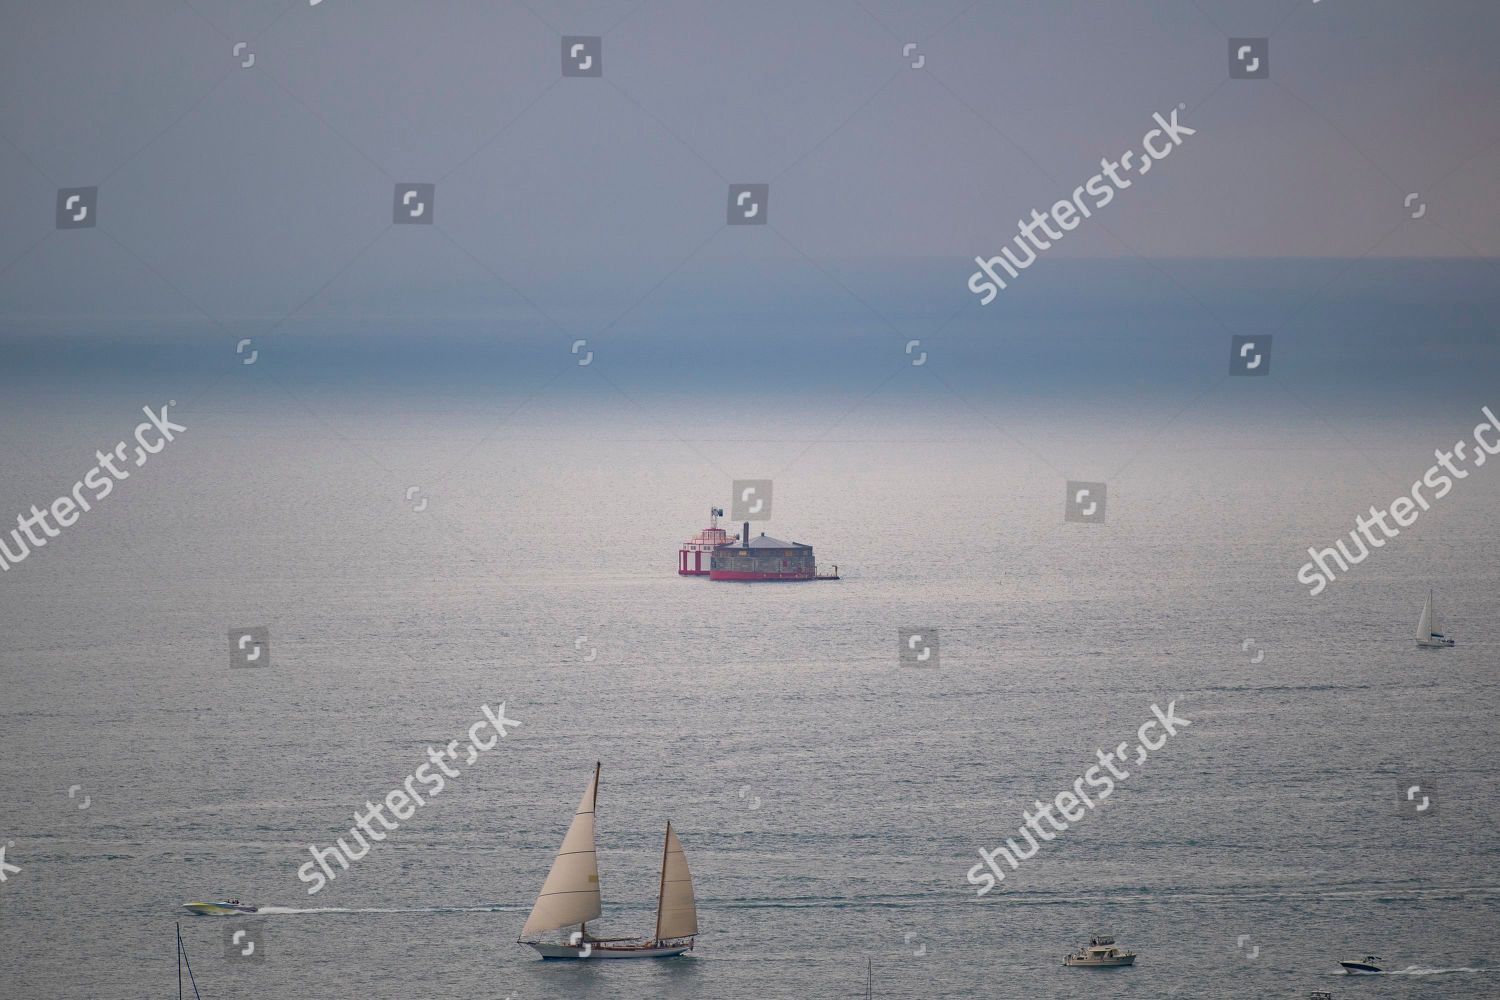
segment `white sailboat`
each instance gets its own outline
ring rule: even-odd
[[[536,950],[545,959],[625,959],[674,957],[692,949],[698,928],[691,876],[681,845],[668,821],[665,833],[655,932],[652,938],[596,938],[587,934],[587,921],[600,917],[602,909],[595,843],[595,816],[600,767],[596,762],[596,772],[586,788],[561,847],[518,940]],[[540,941],[533,936],[575,925],[579,925],[565,943]]]
[[[1434,604],[1432,590],[1430,589],[1419,620],[1416,639],[1417,646],[1424,648],[1444,648],[1456,646],[1453,639],[1445,637]]]

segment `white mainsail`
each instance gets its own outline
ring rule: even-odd
[[[693,936],[699,933],[690,871],[681,845],[668,821],[665,835],[661,885],[658,904],[658,914],[655,938],[658,941]]]
[[[533,908],[521,932],[523,936],[586,922],[599,917],[602,911],[595,844],[595,809],[600,766],[596,763],[596,772],[583,794],[574,817]]]
[[[1433,633],[1437,628],[1433,606],[1432,591],[1430,590],[1422,611],[1417,632],[1417,642],[1422,643],[1430,642]]]

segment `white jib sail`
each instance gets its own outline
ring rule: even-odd
[[[599,917],[602,911],[595,844],[595,808],[599,770],[596,764],[596,771],[585,791],[556,858],[521,933],[525,936],[584,922]]]
[[[659,898],[656,940],[664,940],[698,935],[698,928],[691,876],[681,844],[668,822],[665,838],[661,886]]]

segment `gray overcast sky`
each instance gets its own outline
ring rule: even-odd
[[[1175,106],[1198,134],[1052,251],[1053,255],[1133,258],[1493,256],[1500,253],[1500,5],[1490,0],[1185,0],[1013,3],[990,0],[562,3],[234,0],[5,3],[0,45],[0,319],[193,315],[196,305],[216,318],[279,317],[315,295],[308,311],[418,316],[539,305],[565,324],[601,325],[687,260],[706,274],[811,260],[835,274],[901,274],[906,260],[930,258],[921,280],[949,274],[956,306],[974,254],[994,254],[1014,233],[1016,218],[1065,197]],[[770,182],[769,227],[723,229],[728,182]],[[395,183],[436,182],[435,227],[390,227]],[[54,231],[56,188],[99,185],[98,230]],[[560,34],[603,35],[602,78],[561,78]],[[1229,80],[1228,37],[1270,36],[1270,80]],[[1414,224],[1403,201],[1417,192],[1425,217]]]

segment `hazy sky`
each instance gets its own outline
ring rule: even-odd
[[[1083,370],[1104,378],[1126,366],[1220,369],[1228,332],[1302,334],[1303,353],[1280,347],[1278,373],[1385,361],[1393,379],[1408,371],[1410,337],[1426,338],[1433,379],[1493,371],[1500,222],[1500,5],[1490,0],[1186,0],[1071,2],[812,0],[780,3],[319,0],[7,1],[0,34],[0,368],[33,373],[146,362],[114,353],[110,342],[179,337],[213,345],[212,367],[225,364],[237,336],[283,336],[287,352],[316,350],[308,339],[366,338],[364,356],[338,363],[474,370],[475,355],[425,349],[458,341],[531,351],[539,373],[576,337],[642,372],[711,371],[733,356],[757,373],[810,382],[839,359],[880,372],[908,337],[947,341],[962,370],[1003,370],[1022,387]],[[1176,107],[1196,134],[1040,259],[998,303],[981,309],[965,286],[975,254],[992,255],[1014,236],[1017,219],[1064,199]],[[768,226],[726,226],[730,184],[769,183]],[[601,77],[562,77],[562,35],[602,35]],[[1230,79],[1229,37],[1269,37],[1269,79]],[[93,229],[55,229],[59,187],[99,187]],[[430,225],[392,225],[397,184],[436,184]],[[487,378],[533,371],[504,352],[483,357]]]

